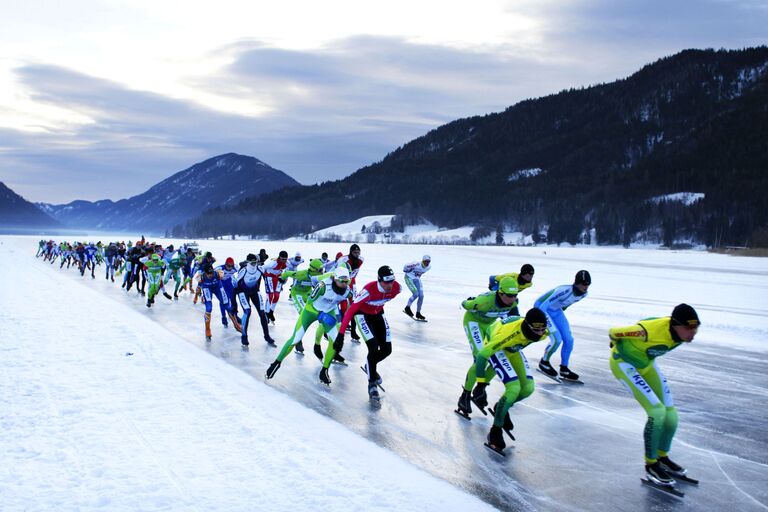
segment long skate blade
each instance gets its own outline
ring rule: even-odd
[[[464,412],[457,408],[457,409],[454,410],[454,412],[463,418],[469,421],[471,421],[471,418],[468,413]]]
[[[541,369],[537,368],[536,369],[537,371],[546,377],[547,377],[559,383],[561,383],[562,382],[560,378],[557,376],[551,376],[542,371]]]
[[[676,489],[673,485],[667,485],[659,484],[650,480],[647,478],[641,478],[642,483],[647,486],[671,495],[681,498],[685,497],[685,493]]]
[[[675,475],[673,474],[674,479],[679,482],[685,483],[690,485],[697,486],[699,485],[699,480],[691,478],[685,475]]]
[[[493,446],[486,442],[485,441],[484,446],[487,448],[492,452],[500,456],[505,458],[506,454],[501,450]]]

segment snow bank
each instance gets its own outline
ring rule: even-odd
[[[425,473],[333,421],[314,412],[213,356],[197,349],[151,319],[151,311],[138,311],[91,289],[88,276],[83,285],[72,280],[71,275],[34,259],[34,238],[0,238],[0,278],[8,291],[0,296],[0,317],[3,327],[0,415],[0,493],[3,510],[49,511],[86,510],[132,511],[291,510],[490,510],[490,506]]]

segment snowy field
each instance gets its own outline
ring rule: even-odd
[[[402,281],[402,265],[430,253],[434,269],[424,276],[426,325],[414,322],[401,313],[407,291],[385,308],[393,333],[394,353],[379,366],[386,390],[379,408],[367,401],[365,375],[357,368],[365,361],[365,347],[347,341],[344,351],[350,365],[331,367],[332,388],[317,384],[320,363],[312,356],[289,356],[274,379],[264,384],[263,373],[278,351],[261,342],[258,325],[251,324],[251,348],[243,351],[236,332],[215,324],[212,343],[204,341],[201,305],[193,306],[187,293],[176,303],[160,297],[150,311],[136,293],[127,294],[98,273],[96,280],[35,260],[36,238],[2,237],[0,243],[2,357],[0,510],[481,510],[490,506],[506,510],[768,510],[768,260],[693,252],[582,248],[361,245],[365,260],[359,283],[371,281],[379,265],[391,264]],[[594,278],[589,297],[567,311],[577,341],[571,363],[587,385],[567,388],[534,373],[537,392],[511,410],[517,442],[510,443],[504,460],[482,447],[490,422],[476,411],[470,423],[452,413],[471,357],[462,329],[460,300],[486,291],[488,274],[518,270],[523,262],[535,265],[534,287],[520,294],[523,312],[550,287],[571,282],[577,269],[588,269]],[[660,359],[681,415],[671,456],[702,481],[700,488],[687,488],[683,502],[641,486],[643,411],[612,376],[608,366],[607,328],[647,317],[667,315],[679,301],[695,306],[703,324],[695,341]],[[222,261],[229,255],[238,260],[264,246],[272,257],[281,249],[310,256],[347,251],[348,245],[283,242],[209,241],[200,244]],[[290,334],[297,315],[283,292],[272,334],[280,345]],[[537,343],[524,351],[531,362],[539,360],[545,343]],[[488,394],[494,402],[502,387],[495,381]]]

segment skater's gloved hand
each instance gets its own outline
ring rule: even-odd
[[[495,275],[491,275],[490,277],[489,275],[489,282],[488,289],[492,291],[498,289],[498,284],[496,281],[496,277]]]
[[[333,346],[334,349],[337,353],[341,351],[343,347],[344,341],[344,334],[340,332],[336,337]]]

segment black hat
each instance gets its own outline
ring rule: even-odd
[[[687,304],[683,303],[676,306],[673,311],[671,317],[672,325],[681,325],[691,327],[697,327],[700,325],[700,321],[694,308]]]
[[[258,260],[257,256],[252,253],[249,253],[246,258],[246,261],[251,262],[251,261],[255,262],[259,261]]]
[[[541,309],[533,307],[527,312],[525,316],[525,321],[531,328],[539,330],[547,327],[547,318],[544,312]]]
[[[520,274],[529,274],[533,275],[534,273],[534,267],[530,264],[523,264],[520,270]]]
[[[288,254],[287,251],[283,250],[279,252],[279,257],[281,257],[288,258]]]
[[[360,251],[360,248],[358,244],[352,244],[350,247],[349,251],[350,253],[356,250]]]
[[[582,284],[591,285],[591,277],[590,273],[586,270],[581,270],[576,273],[574,284]]]
[[[378,269],[378,280],[383,281],[390,282],[395,280],[394,272],[390,266],[385,265]]]

